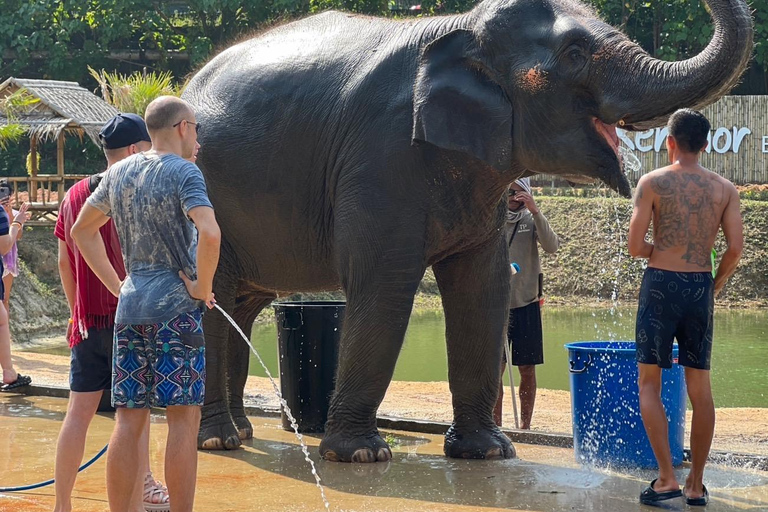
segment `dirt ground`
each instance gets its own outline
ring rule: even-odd
[[[450,394],[447,382],[412,382],[394,381],[390,386],[378,413],[383,415],[406,418],[448,422],[452,419]],[[713,449],[741,453],[768,455],[768,408],[725,408],[717,410],[717,421]],[[536,431],[571,434],[571,419],[570,396],[568,391],[540,389],[537,398],[532,428]],[[68,387],[69,357],[16,351],[12,357],[20,373],[32,375],[34,385]],[[246,402],[254,405],[275,407],[279,405],[268,379],[250,376],[246,386]],[[511,407],[505,402],[503,425],[511,427],[514,423]],[[689,432],[691,416],[690,410],[687,415],[686,438]]]

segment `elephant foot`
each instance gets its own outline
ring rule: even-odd
[[[244,413],[237,413],[233,412],[232,415],[234,422],[236,428],[238,432],[238,436],[240,440],[247,440],[253,438],[253,428],[250,422]]]
[[[446,456],[454,458],[475,459],[507,459],[516,457],[516,451],[509,439],[501,430],[496,427],[484,429],[474,429],[467,431],[461,431],[453,424],[445,435],[444,452]]]
[[[341,433],[326,434],[320,445],[320,455],[327,460],[337,462],[350,462],[361,463],[384,462],[392,459],[392,453],[388,445],[376,431],[368,435],[356,436]]]
[[[232,420],[231,415],[227,412],[208,417],[202,419],[198,436],[198,449],[207,450],[233,450],[238,448],[242,444],[239,436],[239,432]]]

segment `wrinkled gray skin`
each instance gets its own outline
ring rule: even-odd
[[[509,272],[503,234],[505,186],[515,178],[535,172],[585,176],[603,180],[624,195],[631,193],[611,143],[616,122],[634,130],[659,125],[680,106],[700,107],[715,101],[735,84],[747,64],[752,46],[752,22],[743,0],[709,2],[717,22],[712,44],[696,58],[676,63],[657,62],[581,4],[566,0],[487,0],[468,14],[398,22],[331,11],[275,28],[219,54],[195,76],[182,96],[194,106],[201,126],[198,165],[203,169],[223,234],[222,258],[214,285],[218,304],[234,313],[246,333],[258,312],[280,294],[343,288],[348,302],[335,392],[320,452],[329,460],[369,462],[391,459],[391,451],[376,429],[375,415],[393,374],[418,285],[428,265],[433,268],[443,299],[454,420],[445,442],[445,454],[456,458],[513,458],[514,449],[492,420],[509,298]],[[201,447],[234,449],[253,432],[243,412],[242,395],[247,374],[248,348],[214,311],[205,318],[208,360],[207,399],[199,438]],[[595,118],[607,124],[607,135],[598,134]]]

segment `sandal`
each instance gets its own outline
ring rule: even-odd
[[[14,382],[2,385],[2,387],[0,387],[0,391],[12,391],[12,390],[30,385],[32,381],[31,377],[25,375],[17,374],[17,378]]]
[[[653,505],[657,503],[682,496],[682,491],[679,489],[670,491],[658,492],[652,488],[658,479],[654,479],[644,491],[640,495],[640,503],[648,505]]]
[[[143,498],[143,505],[146,512],[170,512],[170,507],[169,496],[167,488],[160,482],[154,479],[152,473],[148,472],[145,478]]]
[[[704,492],[703,496],[692,498],[685,495],[686,504],[690,506],[707,506],[709,499],[709,494],[706,486],[703,486],[703,492]]]

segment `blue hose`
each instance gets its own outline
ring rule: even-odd
[[[51,485],[55,482],[54,478],[46,481],[28,485],[13,487],[0,487],[0,492],[17,492],[31,490]],[[105,445],[93,458],[84,464],[78,469],[78,473],[86,469],[98,460],[108,450],[108,445]]]

